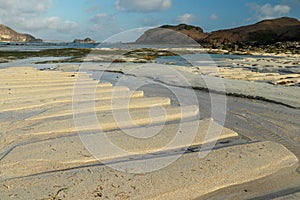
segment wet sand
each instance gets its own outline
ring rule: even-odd
[[[251,81],[260,82],[264,82],[269,83],[274,85],[295,86],[299,86],[300,82],[300,75],[299,66],[300,64],[298,56],[294,56],[290,57],[282,56],[281,58],[271,57],[252,58],[234,59],[226,59],[216,62],[219,71],[218,71],[212,67],[196,66],[192,67],[194,73],[215,76],[230,79]]]
[[[108,65],[86,65],[82,66],[78,65],[62,65],[57,67],[56,70],[70,71],[79,70],[87,70],[93,72],[97,72],[106,71],[130,75],[137,77],[143,77],[154,80],[154,81],[172,86],[176,86],[184,88],[191,88],[200,90],[204,90],[219,94],[225,94],[229,96],[243,97],[255,99],[259,99],[296,108],[300,108],[300,103],[298,99],[300,98],[300,87],[294,86],[275,85],[261,80],[253,81],[248,81],[243,77],[241,72],[238,79],[233,79],[229,77],[222,78],[222,67],[218,67],[213,64],[213,66],[206,66],[196,67],[197,69],[195,72],[195,67],[189,67],[181,66],[150,63],[139,65],[123,65],[123,66],[107,64]],[[292,78],[300,76],[298,73],[293,73]],[[229,70],[241,70],[241,68],[233,68]],[[264,73],[260,73],[259,77],[263,77]],[[277,81],[276,77],[273,81]],[[284,75],[285,78],[282,81],[288,76]]]
[[[153,173],[135,174],[120,172],[103,165],[86,150],[75,132],[71,130],[70,101],[67,97],[71,95],[66,88],[61,91],[45,93],[35,89],[28,93],[28,103],[23,103],[25,98],[17,101],[18,93],[4,87],[2,106],[3,111],[1,115],[2,149],[7,149],[6,153],[2,152],[1,167],[1,192],[2,198],[78,198],[85,198],[94,199],[98,198],[137,199],[141,198],[156,199],[172,199],[176,196],[185,199],[190,199],[205,195],[216,198],[233,195],[228,191],[235,191],[235,195],[247,193],[244,198],[262,197],[275,193],[284,196],[299,192],[299,167],[298,160],[300,155],[299,140],[299,109],[268,102],[227,96],[227,106],[226,113],[215,113],[214,123],[222,123],[222,115],[226,115],[225,128],[223,137],[215,138],[211,141],[219,140],[212,153],[204,159],[199,159],[198,155],[207,127],[206,122],[210,122],[211,112],[211,95],[204,91],[196,90],[200,115],[195,122],[199,122],[199,131],[192,147],[187,149],[178,145],[160,152],[159,150],[168,138],[174,137],[172,133],[178,128],[175,123],[167,124],[159,137],[145,143],[138,141],[130,141],[141,146],[126,145],[123,141],[128,139],[116,136],[122,134],[109,125],[111,131],[108,135],[115,143],[136,153],[127,158],[119,155],[114,155],[113,161],[124,162],[124,166],[137,165],[146,160],[167,159],[186,151],[182,158],[168,167]],[[146,108],[152,104],[170,105],[176,114],[176,109],[178,100],[170,90],[165,87],[154,84],[147,84],[141,88],[141,93],[133,98],[151,99],[142,103]],[[117,87],[129,87],[121,96],[131,90],[129,82],[134,81],[145,81],[145,77],[130,77]],[[115,84],[120,78],[121,74],[107,73],[102,80]],[[41,95],[33,96],[38,93],[44,93],[45,104],[41,104],[37,107],[32,106]],[[186,117],[197,116],[197,112],[188,111]],[[136,119],[147,119],[139,111]],[[54,104],[48,104],[57,98],[63,100]],[[279,181],[277,187],[272,188],[274,180]],[[291,184],[285,185],[282,174]],[[169,119],[175,122],[180,118],[175,116]],[[265,188],[256,188],[257,184],[265,185]],[[99,113],[103,112],[104,103],[100,107]],[[221,94],[216,94],[215,98],[223,98]],[[190,90],[187,88],[175,88],[179,90]],[[3,102],[8,101],[7,107],[3,106]],[[11,106],[20,102],[21,106]],[[194,124],[194,120],[185,122]],[[19,93],[21,97],[27,93]],[[103,87],[112,87],[110,84]],[[111,162],[113,167],[116,162]],[[123,89],[117,92],[124,92]]]

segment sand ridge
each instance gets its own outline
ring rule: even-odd
[[[258,99],[280,104],[295,108],[300,108],[300,104],[298,100],[300,97],[300,89],[297,85],[297,81],[300,73],[298,65],[296,64],[289,68],[289,63],[293,63],[295,62],[294,58],[283,67],[278,63],[270,69],[266,66],[262,65],[254,66],[248,60],[244,61],[249,64],[240,65],[232,67],[233,60],[215,62],[211,65],[206,66],[206,64],[199,66],[195,64],[194,67],[190,67],[174,65],[168,65],[148,63],[138,67],[134,65],[125,65],[121,67],[112,65],[109,68],[109,72],[113,72],[140,77],[145,77],[153,80],[157,82],[173,86],[203,90],[208,90],[215,93],[226,94],[231,96],[244,97],[252,99]],[[56,68],[56,70],[68,70],[75,71],[79,69],[79,65],[61,65]],[[231,71],[237,71],[239,74],[237,79],[233,78],[234,73],[228,77],[222,78],[222,71],[223,69]],[[91,65],[86,66],[86,70],[101,71],[108,70],[104,67]],[[247,79],[253,79],[252,74],[261,74],[254,79],[258,79],[256,81],[250,80],[246,80],[246,76],[239,72],[244,71],[244,70],[252,75]],[[274,73],[270,77],[274,83],[270,84],[270,81],[262,81],[266,79],[264,75]],[[278,78],[271,78],[275,75],[278,76],[277,72],[281,74]],[[281,81],[286,82],[283,84],[276,84],[277,81]],[[296,81],[294,85],[289,80]],[[265,62],[256,60],[254,60],[258,62]],[[285,70],[289,71],[283,74]],[[267,73],[263,71],[267,69]],[[181,76],[180,80],[177,76]],[[211,83],[208,87],[207,83]],[[163,68],[166,70],[161,70]]]
[[[2,181],[0,197],[5,198],[11,195],[15,196],[42,198],[56,194],[58,198],[78,198],[93,199],[97,194],[109,198],[122,199],[126,198],[133,199],[174,199],[175,196],[181,199],[193,199],[225,187],[240,184],[266,176],[275,173],[280,169],[294,165],[297,159],[284,148],[280,145],[270,142],[262,142],[239,146],[235,146],[224,149],[214,150],[204,159],[199,159],[198,154],[196,153],[185,154],[176,162],[161,170],[151,173],[136,175],[124,172],[117,171],[103,165],[75,169],[68,171],[59,171],[56,173],[45,174],[14,180],[16,179]],[[28,190],[28,192],[23,192],[24,185]],[[153,163],[154,161],[160,158],[153,158]],[[138,160],[131,162],[141,162]],[[61,189],[61,193],[56,193]],[[256,160],[255,164],[252,160]],[[216,179],[219,181],[211,181]]]
[[[0,96],[0,129],[1,133],[0,142],[0,198],[5,199],[9,197],[36,198],[75,198],[90,199],[101,196],[116,199],[173,199],[177,197],[181,199],[192,199],[234,185],[242,184],[275,174],[280,170],[294,166],[298,164],[298,158],[282,145],[269,141],[251,142],[240,138],[237,132],[221,126],[212,119],[200,119],[198,105],[182,106],[172,105],[170,99],[165,97],[145,97],[143,91],[132,91],[128,88],[123,86],[118,87],[94,81],[86,74],[81,82],[75,97],[72,85],[76,80],[72,75],[81,76],[75,73],[49,72],[47,82],[41,82],[41,86],[37,83],[41,80],[47,80],[38,77],[40,71],[43,77],[47,72],[34,69],[21,67],[0,70],[1,77],[7,77],[0,81],[0,87],[16,89],[15,93]],[[93,154],[92,148],[100,150],[98,145],[105,150],[111,148],[111,143],[96,143],[105,136],[113,144],[130,153],[108,152],[104,154]],[[156,171],[149,173],[142,173],[144,165],[149,171],[157,164],[173,159],[179,155],[180,159]],[[26,77],[24,87],[14,80],[14,76],[8,78],[16,70]],[[214,142],[217,146],[204,158],[199,157],[200,153],[204,153],[210,149],[195,150]],[[89,124],[91,114],[95,115],[98,120],[97,124]],[[67,85],[58,84],[71,77]],[[135,166],[138,170],[138,175],[132,172]],[[54,76],[55,84],[51,84],[51,76]],[[155,135],[150,135],[153,130],[158,130]],[[137,135],[127,135],[128,131]],[[117,166],[124,171],[115,170]],[[126,114],[130,114],[130,118],[125,118]],[[87,146],[86,140],[93,146]],[[213,134],[207,137],[210,130]],[[152,113],[152,108],[158,111]]]

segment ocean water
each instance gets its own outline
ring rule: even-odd
[[[100,44],[91,44],[71,43],[64,42],[56,43],[49,43],[45,42],[41,43],[10,43],[0,42],[0,51],[36,51],[48,49],[55,49],[74,48],[94,48],[98,46]]]
[[[220,62],[225,60],[226,59],[232,59],[230,60],[249,58],[249,56],[241,55],[218,54],[217,54],[197,53],[193,54],[186,54],[179,56],[164,56],[157,59],[157,62],[161,64],[179,65],[182,66],[208,66],[213,65],[217,62]]]
[[[64,42],[56,43],[44,43],[0,43],[0,51],[37,51],[49,49],[57,49],[76,48],[113,49],[125,49],[129,51],[134,49],[141,48],[160,48],[167,49],[172,52],[176,53],[176,51],[184,51],[189,52],[195,50],[195,52],[199,52],[201,50],[200,46],[193,46],[185,45],[187,46],[177,45],[147,45],[125,44],[121,43],[111,44],[91,44],[69,43]],[[217,62],[221,65],[223,60],[233,59],[240,59],[252,57],[263,57],[261,56],[238,55],[220,54],[208,54],[203,52],[199,53],[187,54],[175,56],[163,56],[156,59],[156,62],[160,64],[173,65],[188,66],[208,66],[213,65]],[[51,68],[61,63],[51,64],[35,64],[35,62],[48,61],[60,59],[64,59],[64,57],[33,57],[35,58],[30,58],[13,61],[9,63],[0,63],[0,68],[5,68],[11,66],[32,66],[34,63],[34,66],[40,69],[45,68]],[[98,62],[94,62],[94,64],[99,64]]]
[[[62,42],[52,42],[46,43],[48,42],[36,43],[10,43],[0,42],[0,51],[36,51],[47,49],[54,49],[75,48],[114,48],[127,49],[148,48],[196,48],[200,48],[199,46],[191,45],[142,45],[136,44],[116,43],[111,44],[109,43],[94,43],[96,44],[90,43],[84,43]]]

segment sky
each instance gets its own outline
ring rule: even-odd
[[[89,37],[100,42],[105,41],[116,34],[132,30],[140,34],[146,29],[166,24],[170,24],[174,25],[184,23],[202,27],[206,33],[216,30],[225,29],[255,23],[261,20],[281,17],[286,16],[300,19],[300,0],[229,0],[225,1],[215,0],[0,0],[0,23],[8,26],[21,33],[27,33],[47,41],[73,41],[76,37],[81,39]]]

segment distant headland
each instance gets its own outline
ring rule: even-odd
[[[92,43],[93,44],[98,43],[96,41],[88,37],[84,39],[76,39],[72,42],[75,43]]]
[[[195,26],[185,24],[173,25],[164,25],[156,28],[150,29],[143,33],[134,43],[137,44],[186,44],[187,38],[197,44],[198,43],[205,47],[223,49],[235,49],[242,48],[243,50],[255,47],[265,48],[271,45],[273,47],[277,49],[299,49],[300,45],[300,22],[298,19],[286,17],[264,20],[257,23],[245,26],[229,29],[210,32],[205,32],[202,28]],[[0,25],[0,42],[43,42],[43,40],[38,39],[31,35],[19,33],[4,25]],[[73,43],[97,43],[96,41],[88,37],[84,39],[77,39],[73,40]],[[260,49],[251,49],[255,51]]]
[[[0,24],[0,42],[43,42],[43,40],[35,38],[35,37],[29,34],[25,34],[19,33],[9,27],[8,27],[4,25]]]
[[[276,19],[264,20],[252,25],[243,26],[231,29],[214,31],[210,33],[204,32],[202,28],[185,24],[181,24],[176,26],[166,25],[146,31],[141,37],[137,39],[136,43],[143,44],[178,44],[182,43],[182,40],[187,40],[182,36],[185,35],[191,38],[200,44],[221,45],[235,44],[258,45],[264,45],[273,44],[277,42],[284,42],[288,41],[293,42],[295,41],[300,42],[300,21],[294,18],[283,17]]]

